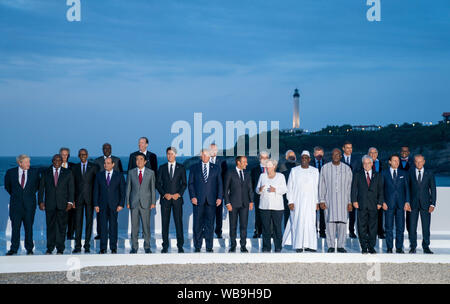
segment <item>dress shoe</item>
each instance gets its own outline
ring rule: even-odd
[[[314,249],[308,248],[303,249],[306,251],[304,252],[316,252],[316,250]]]
[[[326,238],[326,234],[325,233],[321,233],[319,234],[320,238]]]
[[[57,253],[57,255],[63,255],[63,251],[58,250]]]
[[[404,252],[402,248],[397,248],[396,251],[396,253],[403,254]]]
[[[342,253],[346,253],[347,252],[345,248],[337,248],[337,252]]]
[[[425,254],[433,254],[433,252],[428,248],[424,248],[423,251]]]
[[[231,247],[229,250],[230,253],[232,253],[236,252],[236,247]]]
[[[354,232],[350,232],[349,237],[353,239],[356,239],[357,237],[355,233]]]
[[[364,247],[361,251],[362,254],[368,254],[368,250],[365,248]]]
[[[328,251],[326,252],[330,253],[334,253],[335,252],[335,248],[328,248]]]
[[[297,254],[298,253],[302,253],[303,251],[303,249],[299,248],[300,249],[296,249]]]
[[[246,247],[241,247],[240,250],[242,253],[248,253],[248,251]]]
[[[379,234],[378,237],[380,239],[385,239],[385,235],[383,234]]]
[[[376,254],[377,253],[375,249],[373,248],[369,248],[368,250],[370,254]]]
[[[148,248],[143,251],[147,254],[153,253],[152,252],[150,248],[149,248]]]
[[[178,249],[178,253],[184,253],[184,249],[181,247],[179,248]]]
[[[275,249],[275,253],[280,253],[282,250],[283,249]]]
[[[111,254],[117,254],[117,249],[111,249]]]
[[[258,234],[256,233],[254,233],[253,237],[254,239],[259,238]]]
[[[201,252],[201,249],[199,248],[195,248],[194,252],[197,253]]]
[[[416,253],[416,249],[415,248],[411,248],[409,251],[410,254],[415,254]]]
[[[105,249],[101,249],[99,252],[99,254],[106,254],[106,250]]]
[[[81,253],[81,249],[74,249],[72,252],[73,254],[80,253]]]
[[[29,255],[34,255],[33,251],[31,250],[29,250],[29,252],[28,250],[26,254]]]
[[[6,253],[6,256],[11,256],[16,254],[18,253],[10,250]]]
[[[393,252],[392,248],[388,248],[386,252],[387,253],[393,253]]]
[[[212,248],[208,248],[210,249],[206,249],[206,252],[211,253],[213,253],[214,252]]]
[[[137,250],[135,249],[131,249],[130,252],[130,254],[136,254],[137,252]]]
[[[166,248],[162,248],[161,253],[168,253],[168,249]]]
[[[47,250],[45,254],[47,255],[51,255],[52,253],[52,251],[48,250]]]
[[[84,251],[86,253],[90,253],[90,249],[89,248],[85,248]]]
[[[96,240],[100,240],[101,236],[100,238],[100,235],[96,235],[94,239]]]

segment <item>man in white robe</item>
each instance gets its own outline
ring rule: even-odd
[[[283,237],[283,245],[291,245],[298,252],[306,251],[315,252],[317,248],[316,212],[319,207],[318,190],[319,176],[319,172],[316,168],[309,166],[310,160],[310,153],[306,150],[301,153],[301,166],[293,167],[290,173],[287,186],[288,190],[287,194],[288,204],[290,211],[290,217],[285,229]]]

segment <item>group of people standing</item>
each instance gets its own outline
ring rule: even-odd
[[[76,239],[72,253],[81,253],[83,224],[85,228],[84,252],[89,254],[93,227],[93,216],[97,214],[97,234],[96,239],[100,239],[100,254],[107,253],[108,240],[111,253],[117,253],[118,231],[118,213],[127,206],[131,214],[131,253],[137,253],[139,245],[138,237],[141,226],[145,253],[150,253],[150,212],[156,205],[156,191],[160,196],[162,232],[162,253],[167,253],[169,248],[169,227],[171,213],[175,224],[178,253],[184,253],[183,210],[183,194],[187,188],[193,208],[193,236],[194,252],[200,252],[205,239],[206,252],[213,252],[214,234],[221,239],[224,205],[229,215],[230,252],[236,252],[237,227],[239,222],[240,252],[248,252],[246,246],[249,211],[255,209],[255,225],[254,238],[262,237],[262,252],[272,251],[271,239],[273,238],[275,252],[281,252],[283,245],[291,245],[297,252],[317,250],[317,235],[326,238],[328,252],[346,252],[347,220],[350,238],[356,238],[355,222],[362,253],[375,253],[376,237],[386,238],[387,252],[393,253],[394,227],[396,253],[403,253],[403,237],[405,225],[409,233],[410,253],[415,253],[417,245],[417,221],[421,218],[423,239],[422,246],[425,253],[430,253],[430,218],[436,204],[436,185],[432,172],[424,169],[425,159],[421,154],[410,159],[408,147],[402,147],[400,155],[391,155],[387,168],[378,159],[378,151],[373,147],[361,158],[352,155],[352,144],[346,141],[341,149],[333,149],[331,162],[325,162],[323,148],[315,147],[313,158],[308,151],[301,152],[301,162],[297,163],[296,154],[293,150],[286,151],[286,160],[280,165],[265,151],[259,152],[259,165],[247,171],[248,161],[246,156],[235,157],[235,166],[229,167],[225,158],[218,156],[218,147],[214,144],[200,152],[200,161],[190,168],[188,180],[185,167],[176,160],[176,150],[173,146],[166,149],[167,162],[158,168],[156,155],[148,150],[148,139],[142,136],[138,142],[139,150],[130,155],[126,180],[120,159],[112,155],[111,144],[103,144],[103,155],[92,162],[88,161],[88,150],[79,149],[80,164],[69,163],[70,150],[64,147],[52,159],[52,166],[42,172],[30,166],[30,158],[24,154],[17,157],[18,167],[9,169],[5,176],[5,188],[10,195],[10,216],[12,227],[11,246],[6,255],[14,255],[19,250],[21,224],[25,229],[25,248],[28,254],[33,254],[33,225],[36,207],[45,212],[47,231],[47,254],[52,254],[56,247],[57,254],[64,254],[66,239]]]

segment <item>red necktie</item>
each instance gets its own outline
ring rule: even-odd
[[[56,188],[58,181],[58,171],[56,168],[54,176],[54,184]]]
[[[369,174],[369,172],[366,172],[367,176],[366,178],[368,186],[369,188],[370,186],[371,180]]]
[[[21,179],[21,187],[24,188],[25,184],[25,171],[23,171]]]
[[[139,183],[142,184],[143,176],[142,177],[142,172],[143,171],[139,170]]]

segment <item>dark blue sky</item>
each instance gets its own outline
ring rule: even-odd
[[[281,129],[292,125],[292,93],[297,86],[300,91],[300,124],[303,129],[316,130],[330,124],[380,124],[440,120],[443,111],[449,111],[450,77],[450,6],[448,0],[382,1],[381,22],[367,22],[365,1],[283,0],[272,1],[252,0],[155,1],[81,0],[82,9],[81,22],[67,22],[66,16],[67,7],[64,0],[0,0],[0,156],[26,153],[37,156],[53,154],[61,146],[67,146],[74,150],[86,146],[92,155],[100,155],[102,142],[111,141],[115,155],[126,155],[135,150],[138,137],[144,135],[150,137],[150,149],[161,154],[175,136],[169,130],[175,120],[193,121],[193,112],[203,112],[203,120],[245,120],[279,120]]]

